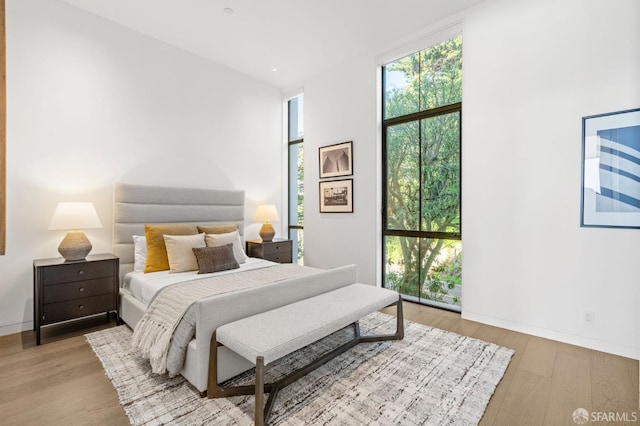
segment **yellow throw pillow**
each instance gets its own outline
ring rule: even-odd
[[[145,224],[145,235],[147,242],[147,258],[144,273],[162,271],[170,269],[164,238],[163,235],[193,235],[198,233],[196,225],[179,224],[151,225]]]
[[[200,225],[197,227],[199,233],[212,234],[221,234],[233,232],[238,230],[239,226],[236,224],[226,224],[222,225],[216,224],[211,225]]]
[[[192,271],[199,269],[197,259],[192,248],[205,248],[205,233],[191,235],[164,235],[164,237],[170,269],[170,273]]]

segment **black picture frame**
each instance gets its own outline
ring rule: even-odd
[[[319,175],[320,179],[330,178],[353,175],[353,142],[351,141],[325,146],[319,148]]]
[[[582,117],[582,166],[580,227],[633,228],[640,229],[640,108]]]
[[[320,213],[353,213],[353,179],[346,179],[342,180],[319,181],[319,209]]]

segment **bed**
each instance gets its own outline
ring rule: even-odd
[[[132,283],[135,276],[150,275],[134,271],[135,260],[133,236],[145,235],[145,224],[235,225],[244,245],[244,212],[245,208],[244,191],[232,190],[184,188],[116,183],[114,191],[114,254],[120,258],[120,318],[134,330],[143,317],[154,295],[134,288]],[[186,347],[186,353],[180,373],[204,396],[207,388],[210,342],[211,336],[217,327],[237,320],[314,296],[357,282],[356,266],[348,265],[330,270],[313,270],[302,275],[248,288],[199,299],[189,307],[195,318],[195,334]],[[251,363],[223,346],[218,351],[218,381],[222,382],[253,367]],[[266,261],[249,258],[244,266],[233,274],[243,274],[247,269],[270,271]],[[158,280],[178,281],[178,275],[184,275],[186,280],[197,278],[194,274],[162,274],[154,272]]]

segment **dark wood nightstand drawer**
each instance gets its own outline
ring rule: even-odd
[[[277,252],[269,254],[265,255],[264,255],[263,259],[275,262],[284,263],[291,263],[292,261],[292,255],[291,251],[279,251]]]
[[[48,267],[42,268],[42,281],[45,286],[71,282],[89,280],[104,277],[108,277],[113,276],[114,267],[112,262],[108,261],[100,261],[96,262],[87,262],[63,264],[52,267]]]
[[[116,309],[116,303],[114,293],[82,298],[54,303],[45,304],[43,308],[43,324],[48,324],[66,320],[78,318],[84,316],[105,312]]]
[[[264,256],[273,255],[280,253],[289,253],[290,257],[291,249],[291,241],[283,241],[281,242],[263,243],[263,247],[262,252]]]
[[[49,287],[43,295],[44,303],[46,304],[63,301],[89,297],[104,294],[113,294],[114,284],[114,277],[106,277],[92,280],[74,282],[54,285]]]
[[[292,263],[292,240],[285,240],[281,239],[281,240],[266,242],[259,240],[253,240],[247,241],[247,254],[251,257],[261,258],[270,261],[282,263]]]

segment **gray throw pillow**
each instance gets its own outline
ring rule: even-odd
[[[233,243],[228,243],[230,244],[212,247],[198,247],[192,248],[196,258],[199,270],[198,274],[210,273],[239,268],[239,265],[234,255],[233,248]]]

